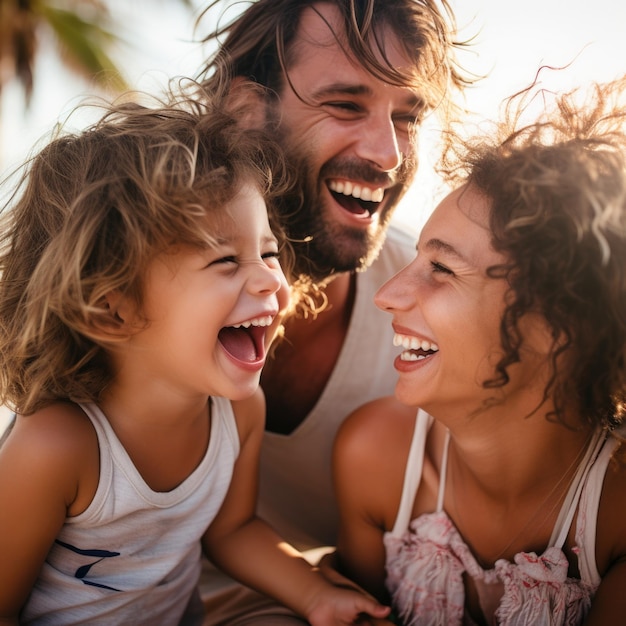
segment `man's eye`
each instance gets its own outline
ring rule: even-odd
[[[431,266],[434,273],[441,273],[449,275],[454,275],[454,272],[452,271],[448,268],[440,263],[432,261],[431,262]]]
[[[347,112],[360,112],[360,107],[356,103],[348,101],[339,101],[335,102],[328,102],[324,104],[327,106]]]
[[[400,131],[405,133],[410,134],[416,133],[420,125],[423,121],[423,117],[419,115],[411,114],[396,116],[393,121],[396,128]]]
[[[419,125],[423,120],[422,116],[417,116],[413,114],[406,114],[408,115],[398,116],[394,117],[394,121],[396,125],[403,126],[410,128],[413,128]]]

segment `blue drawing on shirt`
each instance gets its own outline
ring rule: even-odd
[[[113,591],[123,591],[103,584],[90,581],[86,577],[92,567],[100,562],[104,559],[119,556],[120,552],[114,552],[105,550],[93,549],[81,549],[61,541],[57,539],[55,542],[61,546],[72,551],[77,554],[92,557],[97,557],[97,560],[79,567],[74,574],[75,577],[80,580],[85,585],[97,587]]]

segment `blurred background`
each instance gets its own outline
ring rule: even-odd
[[[109,96],[128,86],[157,94],[172,76],[194,76],[209,52],[197,42],[214,24],[196,21],[205,2],[197,0],[0,0],[0,179],[15,168],[37,145],[41,146],[56,123],[61,122],[81,100],[94,94]],[[605,81],[626,73],[626,5],[612,0],[526,0],[450,0],[458,21],[460,39],[472,39],[472,44],[460,59],[466,68],[485,78],[467,92],[464,104],[477,114],[467,126],[469,132],[484,119],[496,119],[503,99],[532,83],[539,66],[568,67],[562,71],[542,74],[542,86],[559,92],[594,80]],[[421,135],[422,166],[415,184],[398,211],[398,217],[417,232],[442,192],[431,166],[436,157],[436,126],[426,126]],[[223,0],[232,12],[248,4],[247,0]]]

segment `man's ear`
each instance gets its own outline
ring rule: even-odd
[[[239,125],[245,129],[259,129],[265,127],[267,89],[260,85],[243,77],[239,76],[232,79],[226,100],[226,108],[237,120]]]

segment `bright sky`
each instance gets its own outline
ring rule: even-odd
[[[464,59],[464,64],[480,74],[489,75],[468,93],[467,105],[487,119],[497,117],[499,105],[505,97],[528,85],[541,65],[561,66],[574,62],[566,71],[552,74],[545,87],[559,90],[587,84],[593,80],[609,80],[626,72],[626,4],[615,0],[451,0],[463,37],[477,36],[471,51]],[[202,60],[201,50],[191,42],[193,19],[170,0],[137,0],[131,3],[116,0],[121,23],[129,25],[129,37],[137,39],[139,27],[141,39],[136,41],[136,49],[125,50],[122,63],[134,85],[152,92],[166,82],[167,76],[194,74]],[[53,54],[47,53],[37,67],[37,86],[30,112],[25,115],[23,98],[17,88],[6,88],[0,110],[0,172],[7,171],[27,155],[36,141],[47,133],[57,121],[91,91],[90,86],[73,78],[63,71]],[[433,206],[435,194],[427,158],[423,159],[418,181],[399,209],[401,219],[417,229]],[[200,7],[203,0],[195,0]]]

